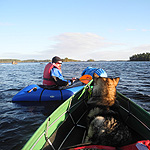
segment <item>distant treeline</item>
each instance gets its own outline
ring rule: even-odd
[[[136,54],[130,57],[130,61],[150,61],[150,53],[144,53],[140,54]]]
[[[61,60],[64,62],[81,62],[81,60],[77,60],[66,58]],[[94,60],[95,59],[91,59],[87,60],[87,62],[93,62]]]
[[[26,60],[12,59],[0,59],[0,63],[10,63],[14,62],[18,63],[25,62],[51,62],[51,60],[38,60],[32,59]],[[79,62],[82,60],[77,60],[66,58],[62,59],[63,62]],[[94,61],[93,59],[92,61]],[[89,61],[89,60],[88,59],[88,61]]]
[[[70,59],[66,57],[67,58],[62,59],[63,62],[80,62],[82,60],[78,60]]]
[[[10,63],[14,62],[18,63],[25,62],[47,62],[51,60],[36,60],[32,59],[26,60],[12,59],[0,59],[0,63]]]
[[[21,60],[15,59],[0,59],[0,63],[11,63],[15,61],[16,62],[21,62]]]

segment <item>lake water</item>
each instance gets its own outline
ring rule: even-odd
[[[47,117],[55,108],[55,105],[51,104],[29,104],[31,105],[11,103],[12,97],[16,94],[22,89],[27,86],[31,84],[42,84],[42,80],[43,72],[46,63],[20,63],[16,65],[8,64],[0,64],[0,150],[11,150],[11,149],[15,150],[21,149],[28,140],[33,134],[36,130]],[[65,78],[80,77],[83,70],[88,66],[99,68],[103,68],[107,73],[109,77],[120,77],[119,83],[117,87],[117,90],[129,98],[149,112],[150,112],[150,62],[107,62],[63,62],[62,68],[63,74]]]

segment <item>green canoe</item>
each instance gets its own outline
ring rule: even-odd
[[[82,144],[86,134],[86,118],[87,110],[88,106],[86,102],[90,96],[90,92],[92,87],[91,85],[92,81],[91,82],[78,92],[67,100],[54,111],[45,121],[34,134],[29,140],[23,148],[23,150],[37,150],[41,149],[48,150],[46,149],[54,150],[65,149],[65,147],[70,147],[74,145]],[[118,100],[120,104],[119,111],[127,125],[134,131],[135,135],[135,142],[141,140],[150,140],[150,114],[132,101],[121,94],[122,93],[117,92],[117,100]]]

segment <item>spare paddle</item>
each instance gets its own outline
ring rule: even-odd
[[[82,82],[82,83],[87,84],[92,80],[92,76],[90,75],[84,75],[78,79]]]

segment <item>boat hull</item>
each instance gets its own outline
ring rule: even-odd
[[[77,145],[81,144],[84,145],[85,143],[83,142],[85,138],[86,132],[87,134],[86,121],[86,117],[88,112],[88,108],[87,101],[90,96],[90,93],[92,86],[90,86],[91,82],[87,85],[81,90],[67,100],[54,111],[45,121],[34,134],[26,144],[23,148],[23,150],[34,149],[54,150],[66,149],[70,149],[67,147],[78,147]],[[134,134],[135,138],[134,137],[133,142],[128,145],[123,146],[125,147],[121,147],[121,149],[126,150],[133,146],[134,148],[138,141],[145,140],[149,140],[150,138],[150,114],[130,100],[121,94],[122,93],[117,92],[117,99],[120,103],[119,111],[125,122],[132,130]],[[113,149],[117,149],[115,148],[113,147]],[[75,145],[77,146],[72,146]]]
[[[31,85],[30,85],[26,87],[19,92],[13,97],[12,101],[15,102],[22,102],[20,101],[25,102],[27,101],[32,102],[30,101],[34,102],[35,100],[35,102],[48,101],[65,100],[67,99],[78,91],[84,87],[85,86],[79,86],[65,89],[57,90],[51,90],[43,88],[42,88],[39,86],[35,84]]]

